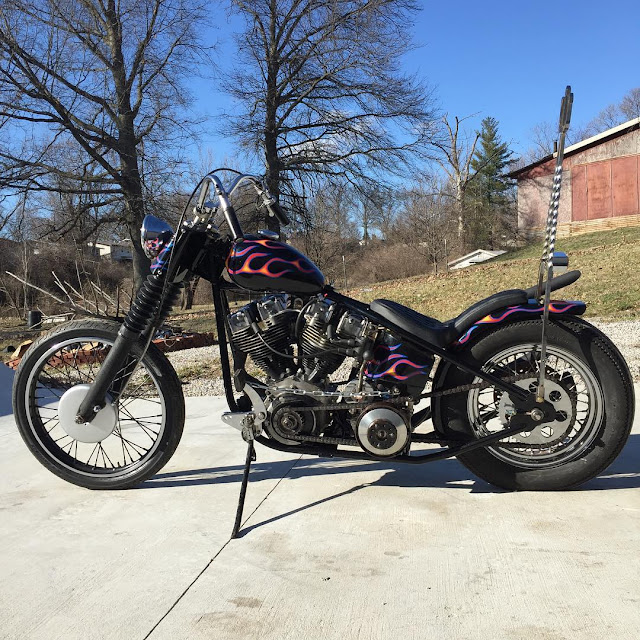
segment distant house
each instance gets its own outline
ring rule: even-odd
[[[131,242],[124,242],[118,243],[87,243],[94,256],[103,259],[109,259],[116,262],[125,262],[134,260],[133,259],[132,247]]]
[[[640,117],[566,148],[563,163],[563,180],[558,222],[558,234],[562,235],[627,226],[640,226],[640,195],[639,188],[640,166]],[[518,194],[518,226],[522,231],[541,232],[545,227],[556,159],[553,154],[509,174],[517,180]]]
[[[478,249],[454,260],[448,263],[449,270],[453,270],[460,269],[489,260],[505,253],[504,249],[495,251]]]

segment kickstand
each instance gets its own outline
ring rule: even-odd
[[[251,462],[256,460],[256,458],[253,440],[249,440],[248,444],[243,476],[239,498],[235,521],[231,537],[233,539],[238,537],[239,530],[241,525],[244,505],[249,477]]]

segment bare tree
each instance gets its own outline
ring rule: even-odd
[[[461,123],[474,116],[468,116],[461,118],[455,116],[453,121],[445,114],[442,119],[441,135],[432,142],[438,151],[436,160],[445,172],[449,179],[449,193],[455,205],[457,221],[457,233],[459,241],[464,244],[465,218],[465,198],[468,186],[476,174],[470,165],[481,133],[477,132],[471,136],[461,129]]]
[[[239,63],[229,90],[240,103],[240,112],[231,118],[232,129],[247,150],[263,156],[268,187],[275,196],[292,196],[301,185],[328,178],[359,183],[377,173],[402,171],[418,153],[423,152],[432,132],[433,110],[430,91],[414,78],[400,72],[399,58],[412,47],[407,41],[407,25],[419,4],[413,0],[270,0],[261,4],[250,0],[233,0],[233,7],[244,19],[245,27],[238,36]]]
[[[351,254],[354,248],[358,246],[358,230],[353,218],[353,214],[355,207],[354,190],[348,186],[327,184],[311,199],[304,218],[300,236],[292,238],[293,244],[299,244],[306,254],[332,279],[342,279],[343,256]]]
[[[451,207],[451,200],[442,196],[443,192],[442,186],[435,178],[420,181],[407,190],[403,195],[403,210],[397,224],[397,231],[405,244],[412,248],[413,252],[428,259],[432,265],[434,273],[438,274],[438,266],[441,261],[446,259],[446,243],[452,230]]]
[[[537,123],[531,130],[534,147],[532,154],[534,158],[540,158],[554,153],[555,147],[555,143],[557,139],[557,126],[548,121]]]
[[[61,194],[91,194],[90,207],[113,209],[114,200],[120,200],[119,220],[133,241],[136,282],[140,283],[148,264],[136,238],[145,212],[145,171],[171,170],[172,165],[166,152],[186,132],[189,121],[178,115],[188,96],[181,80],[191,74],[198,51],[198,33],[208,5],[202,0],[4,0],[0,6],[0,121],[10,121],[11,137],[0,139],[0,186],[16,190],[25,189],[55,192]]]
[[[640,117],[640,87],[633,89],[626,94],[620,103],[619,108],[626,120],[631,120]]]
[[[364,246],[368,245],[372,237],[374,228],[380,232],[380,237],[388,240],[391,232],[397,211],[397,193],[391,186],[377,183],[361,185],[355,189],[355,194],[358,205],[356,212],[358,221],[362,231],[362,239]]]

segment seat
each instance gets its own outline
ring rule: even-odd
[[[383,299],[376,299],[370,305],[370,309],[385,320],[401,329],[414,335],[420,339],[440,347],[444,347],[452,342],[458,337],[459,333],[451,322],[443,323],[433,318],[421,314],[396,302]]]
[[[479,320],[495,311],[511,306],[524,305],[528,303],[528,296],[526,291],[517,289],[502,291],[486,298],[474,304],[455,318],[449,321],[455,328],[459,334],[463,333]]]
[[[369,306],[372,311],[387,321],[405,331],[410,333],[423,340],[440,347],[445,347],[454,341],[477,321],[493,312],[503,308],[527,303],[528,299],[526,291],[517,289],[499,292],[474,304],[457,317],[445,322],[426,316],[396,302],[383,299],[374,300]]]

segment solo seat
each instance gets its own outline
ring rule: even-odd
[[[445,347],[454,341],[480,319],[494,312],[507,307],[527,304],[529,300],[535,301],[537,294],[537,285],[526,290],[515,289],[502,291],[486,298],[474,304],[455,318],[442,322],[419,313],[398,303],[383,299],[374,300],[369,307],[372,311],[390,323],[418,337],[439,347]],[[580,271],[574,270],[553,278],[550,283],[550,290],[554,291],[565,287],[575,282],[581,275]]]
[[[493,312],[506,307],[527,304],[528,300],[527,294],[524,290],[514,289],[497,293],[474,304],[455,318],[444,322],[424,315],[393,301],[382,299],[374,300],[370,305],[370,309],[386,321],[415,336],[439,347],[445,347],[454,341],[477,321]]]

